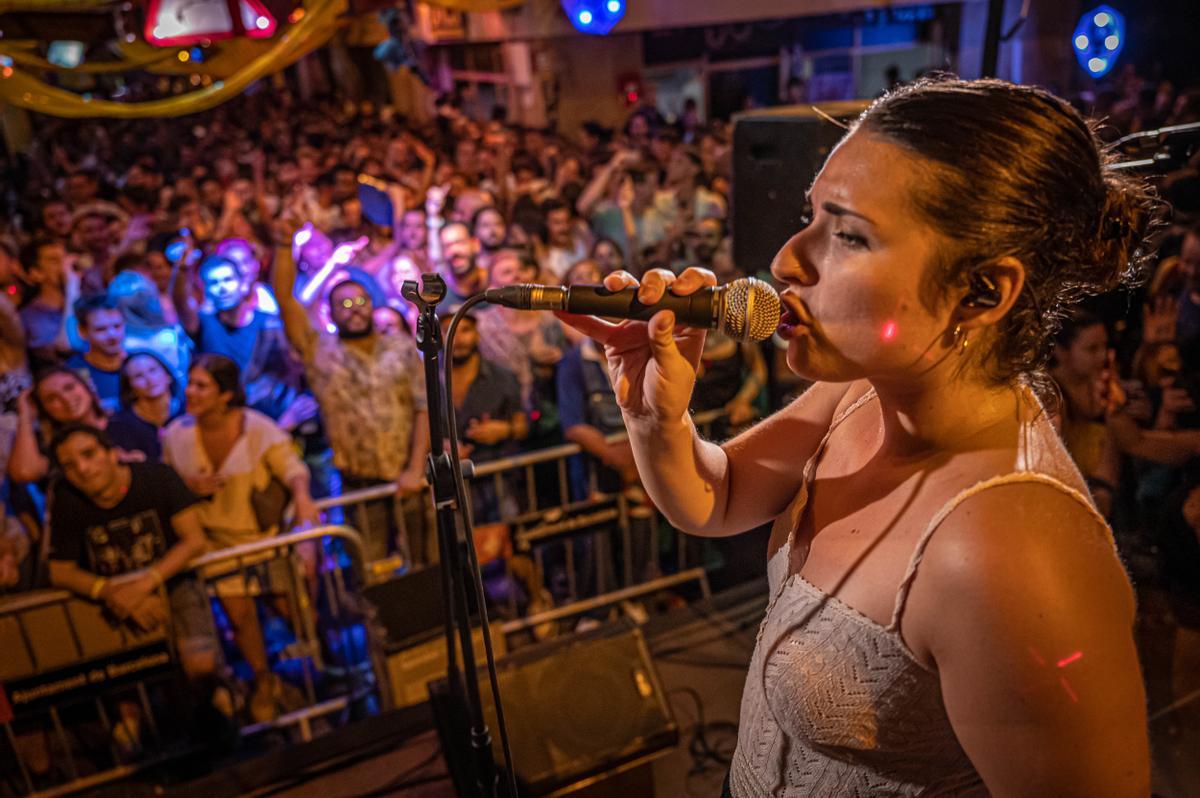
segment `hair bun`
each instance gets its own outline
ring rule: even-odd
[[[1107,166],[1104,173],[1105,201],[1100,214],[1098,237],[1093,261],[1099,273],[1097,281],[1101,290],[1109,290],[1139,283],[1145,275],[1147,264],[1153,252],[1151,240],[1161,223],[1162,203],[1147,183],[1123,172],[1118,172]]]

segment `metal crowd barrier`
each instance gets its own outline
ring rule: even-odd
[[[162,629],[143,634],[124,624],[114,626],[104,619],[102,606],[60,590],[41,590],[0,599],[0,719],[9,751],[0,751],[0,793],[55,795],[89,787],[129,775],[153,760],[129,762],[116,745],[110,746],[113,767],[90,772],[76,757],[76,747],[68,731],[72,719],[62,717],[90,705],[106,740],[112,740],[114,724],[103,698],[116,688],[132,686],[153,742],[161,743],[147,688],[151,676],[162,676],[173,664],[167,636]],[[41,775],[26,764],[27,756],[35,756],[50,765],[53,744],[59,768],[70,784],[36,793],[35,778]]]
[[[0,718],[7,750],[0,744],[0,795],[56,796],[71,793],[118,779],[187,752],[187,745],[169,739],[164,727],[181,725],[167,713],[169,702],[150,700],[157,685],[179,679],[178,661],[169,627],[141,634],[126,623],[109,622],[101,605],[55,589],[0,598]],[[189,564],[189,574],[210,599],[226,594],[231,583],[250,595],[280,598],[289,611],[294,642],[281,652],[284,663],[299,663],[300,705],[268,722],[244,725],[238,730],[243,738],[274,728],[291,728],[302,741],[312,739],[316,720],[347,712],[355,702],[388,703],[388,686],[381,654],[369,630],[370,615],[357,597],[357,588],[364,584],[361,540],[352,528],[332,525],[286,534],[203,555]],[[144,753],[136,757],[124,755],[114,739],[113,703],[131,695],[140,709]],[[308,582],[299,565],[299,546],[316,547],[315,583]],[[44,773],[25,761],[33,756],[53,765],[56,772]],[[83,732],[104,744],[84,744]]]
[[[243,738],[273,728],[293,727],[304,742],[313,738],[313,720],[349,709],[350,704],[371,691],[386,701],[386,680],[382,678],[381,653],[374,648],[367,626],[369,618],[357,595],[357,587],[365,584],[361,538],[355,530],[345,525],[327,525],[255,541],[206,554],[191,562],[189,569],[210,599],[220,600],[230,585],[255,597],[273,595],[284,600],[295,641],[283,652],[299,664],[304,704],[270,721],[241,727]],[[317,677],[330,674],[333,664],[325,662],[321,633],[336,630],[342,635],[340,651],[344,659],[351,648],[360,648],[368,659],[359,663],[343,662],[335,668],[345,676],[345,694],[322,699],[317,688]],[[316,550],[315,586],[307,583],[299,547],[307,544]],[[318,614],[323,608],[330,622],[325,630],[318,629]],[[361,628],[348,640],[347,622]],[[346,559],[352,573],[348,579],[342,560]],[[340,542],[338,547],[326,546],[331,539]]]
[[[476,531],[489,522],[507,525],[515,557],[504,557],[505,578],[509,588],[501,606],[506,606],[508,619],[502,628],[508,635],[691,583],[697,584],[705,597],[709,594],[708,576],[699,558],[701,544],[672,528],[667,554],[660,557],[658,532],[667,523],[653,507],[630,500],[634,490],[601,490],[597,464],[576,444],[564,444],[476,465],[470,481],[473,496],[481,485],[488,485],[493,497],[508,496],[511,501],[498,503],[503,510],[495,519],[475,514]],[[340,513],[365,536],[382,533],[372,528],[366,505],[372,502],[391,502],[392,522],[400,534],[399,555],[366,564],[370,581],[386,581],[400,568],[413,564],[408,556],[410,531],[391,483],[373,487],[319,500],[316,505],[326,514]],[[553,587],[546,582],[548,563],[554,561],[566,575],[565,602],[550,608],[529,593]],[[568,474],[571,458],[585,457],[589,496],[571,499]],[[701,433],[711,438],[713,429],[724,421],[723,409],[695,414],[694,420]],[[512,585],[522,577],[527,606],[523,618]],[[628,439],[624,432],[608,436],[609,443]],[[429,504],[428,489],[421,498]],[[672,565],[664,574],[664,561]],[[582,548],[586,562],[579,562]]]

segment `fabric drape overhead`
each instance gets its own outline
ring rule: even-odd
[[[70,69],[53,64],[26,45],[0,43],[0,55],[10,58],[14,67],[8,77],[0,79],[0,98],[11,105],[50,115],[75,118],[99,117],[120,118],[172,117],[207,110],[237,95],[250,84],[280,70],[328,42],[337,29],[338,18],[348,12],[348,0],[314,0],[304,5],[305,16],[271,41],[224,40],[204,63],[181,63],[175,58],[179,48],[159,48],[141,41],[117,46],[123,57],[121,61],[85,63]],[[138,70],[173,76],[203,74],[214,81],[211,85],[179,95],[141,102],[126,102],[98,99],[54,86],[37,77],[36,72],[55,72],[65,74],[113,74]],[[71,12],[112,6],[114,0],[0,0],[0,13],[42,11]],[[420,0],[430,6],[466,13],[488,12],[520,6],[529,0]]]
[[[305,16],[272,41],[267,49],[226,79],[215,82],[210,86],[180,95],[149,101],[133,103],[94,99],[52,86],[22,70],[14,70],[11,76],[0,80],[0,98],[16,106],[55,116],[77,118],[95,117],[128,118],[170,117],[207,110],[237,95],[251,83],[274,73],[329,41],[337,27],[336,20],[347,10],[346,0],[318,0],[306,7]]]

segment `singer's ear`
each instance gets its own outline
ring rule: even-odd
[[[1020,260],[1012,256],[1006,256],[997,260],[985,262],[973,268],[969,274],[966,287],[960,290],[958,303],[953,313],[953,323],[968,331],[980,329],[996,324],[1009,312],[1020,295],[1025,281],[1025,267]]]

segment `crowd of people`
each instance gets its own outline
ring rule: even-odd
[[[212,608],[187,564],[198,555],[264,539],[295,525],[321,524],[316,498],[391,484],[395,495],[364,503],[365,515],[346,515],[361,530],[367,562],[401,559],[404,568],[434,562],[439,556],[424,479],[429,440],[423,360],[414,342],[415,308],[400,295],[405,282],[435,272],[447,283],[442,318],[483,289],[520,282],[597,284],[611,271],[699,265],[734,279],[727,228],[730,158],[728,125],[668,125],[653,107],[638,108],[619,132],[589,123],[577,138],[466,117],[445,97],[433,122],[417,126],[369,103],[301,102],[287,90],[260,90],[205,114],[180,119],[126,122],[39,120],[30,150],[6,159],[7,186],[20,186],[0,224],[0,453],[4,526],[0,541],[0,594],[53,586],[102,604],[111,622],[145,630],[170,629],[197,703],[253,723],[267,721],[290,708],[264,641],[259,600],[278,594],[271,580],[250,587],[241,576],[217,582]],[[479,305],[465,317],[444,363],[453,371],[460,452],[478,463],[564,442],[578,443],[602,476],[593,484],[581,457],[570,462],[569,495],[578,500],[593,490],[637,489],[630,445],[605,438],[623,429],[600,349],[550,315]],[[703,409],[725,408],[736,425],[751,420],[767,380],[760,349],[714,337],[705,363],[711,378],[697,401]],[[489,481],[472,492],[475,516],[482,525],[512,516],[514,497]],[[556,596],[527,570],[522,600],[553,601]],[[238,656],[246,685],[231,694],[222,661]],[[300,552],[309,583],[316,583],[323,553],[313,546]],[[120,704],[121,729],[138,725],[139,707]]]
[[[0,592],[56,586],[104,604],[115,620],[152,630],[172,615],[185,669],[199,685],[216,672],[208,607],[184,577],[196,554],[273,536],[284,528],[284,503],[292,505],[291,524],[319,524],[315,498],[390,482],[404,507],[404,540],[389,499],[368,504],[367,560],[379,560],[402,548],[417,564],[437,559],[423,488],[429,446],[423,365],[414,340],[415,308],[400,296],[404,282],[437,272],[448,285],[443,315],[486,288],[522,283],[596,284],[614,270],[707,268],[723,283],[769,265],[733,263],[729,233],[731,153],[729,123],[669,122],[651,105],[637,107],[618,131],[591,122],[572,136],[463,116],[453,96],[440,99],[433,121],[416,125],[370,102],[302,101],[286,89],[262,88],[214,110],[178,119],[121,122],[39,120],[29,151],[6,159],[8,206],[0,223],[0,518]],[[1200,168],[1195,162],[1166,178],[1161,189],[1174,211],[1144,297],[1105,300],[1077,313],[1057,340],[1053,374],[1063,394],[1060,428],[1098,503],[1128,546],[1161,553],[1162,572],[1200,621]],[[447,357],[464,454],[479,463],[566,441],[578,444],[617,488],[637,485],[631,447],[606,438],[623,427],[600,347],[548,314],[479,305],[466,318]],[[693,409],[723,409],[733,428],[763,411],[771,348],[708,335]],[[1079,101],[1124,132],[1200,119],[1196,94],[1124,74],[1112,90]],[[231,587],[218,595],[254,677],[249,708],[260,719],[275,713],[280,686],[272,678],[252,597]],[[505,497],[476,492],[477,514],[492,520],[505,516]],[[573,466],[571,496],[587,493],[587,479]]]

